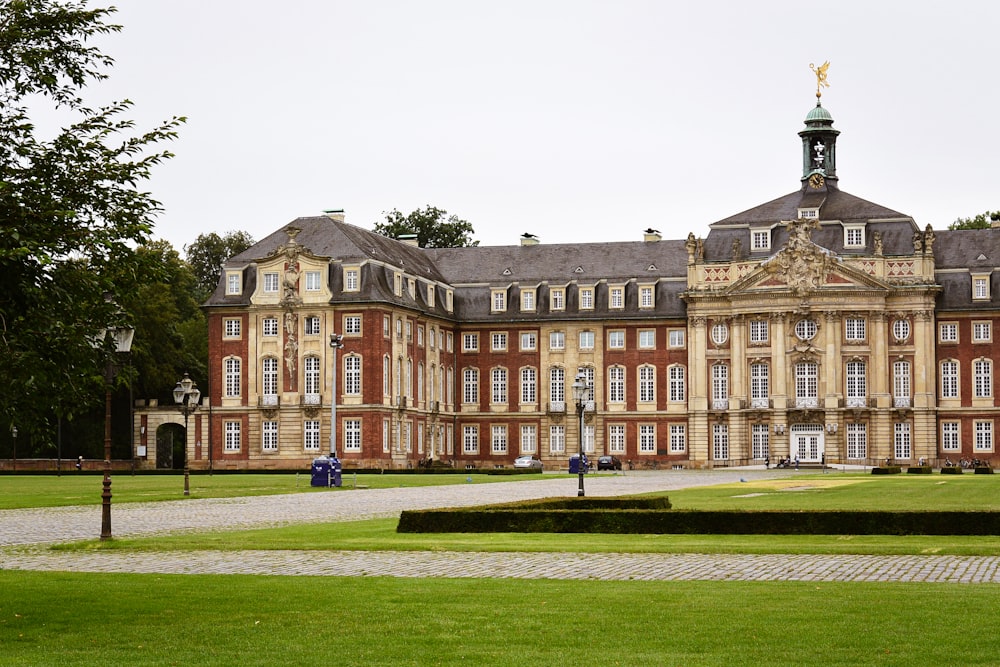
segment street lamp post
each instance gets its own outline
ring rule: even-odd
[[[12,463],[13,471],[17,472],[16,471],[16,465],[17,461],[16,448],[17,441],[18,431],[17,427],[12,425],[11,428],[11,432],[13,440]]]
[[[330,459],[336,458],[336,416],[337,394],[337,378],[338,374],[337,357],[337,351],[344,347],[343,340],[343,336],[335,333],[331,333],[329,339],[329,344],[332,350],[331,397],[331,416],[330,439]]]
[[[200,398],[200,390],[186,372],[182,380],[178,381],[173,391],[173,398],[184,416],[184,427],[185,431],[184,442],[184,496],[190,496],[189,475],[189,461],[187,444],[188,440],[188,416],[197,409]]]
[[[107,540],[112,538],[111,525],[111,501],[112,497],[111,486],[111,408],[112,386],[116,370],[113,356],[109,356],[106,363],[105,374],[106,385],[105,408],[104,469],[102,497],[102,526],[100,540]],[[134,329],[118,327],[107,330],[101,335],[101,340],[106,340],[106,337],[113,337],[115,346],[115,352],[120,354],[129,353],[134,335]]]
[[[584,484],[584,478],[586,466],[585,462],[584,443],[584,418],[585,402],[584,400],[588,387],[585,374],[579,371],[572,386],[573,393],[576,403],[576,408],[578,419],[579,449],[578,472],[578,497],[585,497]]]

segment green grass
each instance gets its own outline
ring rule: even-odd
[[[339,488],[311,487],[309,472],[297,474],[192,474],[189,479],[191,498],[217,498],[315,492],[351,492],[355,484],[375,488],[411,487],[540,479],[541,473],[512,476],[496,476],[481,474],[365,474],[356,476],[352,473],[343,474],[343,486]],[[7,475],[0,477],[0,509],[9,509],[101,504],[102,475],[66,473],[62,475]],[[183,500],[183,478],[180,474],[164,475],[132,475],[122,473],[112,475],[112,503]]]
[[[929,584],[721,582],[608,582],[532,580],[210,576],[0,572],[0,660],[6,665],[314,665],[476,665],[487,666],[562,665],[689,666],[714,665],[993,665],[1000,659],[993,637],[1000,589],[990,586]]]

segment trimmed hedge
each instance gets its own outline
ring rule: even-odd
[[[944,467],[940,469],[941,474],[952,474],[959,475],[963,473],[962,468],[955,466],[950,466],[948,467]]]
[[[974,474],[994,474],[993,468],[989,467],[982,466],[974,468]]]
[[[871,471],[872,475],[880,475],[899,474],[902,472],[902,468],[899,466],[886,466],[884,467],[873,467]]]
[[[931,474],[934,470],[929,466],[914,466],[912,467],[908,467],[906,471],[907,474]]]

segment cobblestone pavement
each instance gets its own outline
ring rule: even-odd
[[[14,570],[204,574],[254,574],[308,576],[477,577],[620,580],[689,580],[862,581],[973,583],[1000,583],[1000,557],[927,556],[678,554],[301,551],[282,550],[170,552],[135,554],[110,552],[61,552],[48,550],[45,544],[95,538],[100,529],[100,507],[59,508],[0,511],[0,568]],[[461,506],[567,494],[575,491],[574,482],[564,477],[549,480],[412,488],[352,490],[228,499],[198,499],[153,503],[125,503],[113,507],[112,528],[117,537],[196,531],[261,527],[321,521],[339,521],[396,516],[404,509]],[[647,472],[587,477],[588,495],[609,496],[793,475],[790,471],[697,471]]]

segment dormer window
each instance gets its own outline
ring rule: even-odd
[[[865,248],[865,226],[844,226],[844,248]]]
[[[617,287],[611,287],[609,293],[609,307],[613,309],[623,309],[625,304],[624,287],[615,286]]]
[[[359,269],[356,267],[346,267],[344,270],[344,291],[354,292],[359,290]]]
[[[806,219],[810,220],[815,219],[819,219],[819,207],[811,207],[809,208],[802,208],[798,209],[798,217],[802,219]]]
[[[263,274],[263,293],[277,293],[279,290],[279,276],[277,272],[268,272]]]
[[[591,287],[582,287],[579,291],[580,301],[579,308],[583,310],[592,310],[594,307],[594,289]]]
[[[237,295],[241,294],[242,288],[242,276],[240,272],[226,272],[226,295]]]
[[[990,292],[989,275],[972,275],[972,282],[973,292],[972,297],[976,300],[986,300],[990,298]]]
[[[505,289],[491,290],[491,312],[503,312],[507,310],[506,301],[507,295]]]
[[[752,231],[751,238],[752,250],[756,251],[765,250],[769,250],[771,247],[771,231],[769,230],[756,230]]]
[[[307,271],[305,274],[306,291],[319,291],[321,288],[321,273],[318,271]]]

